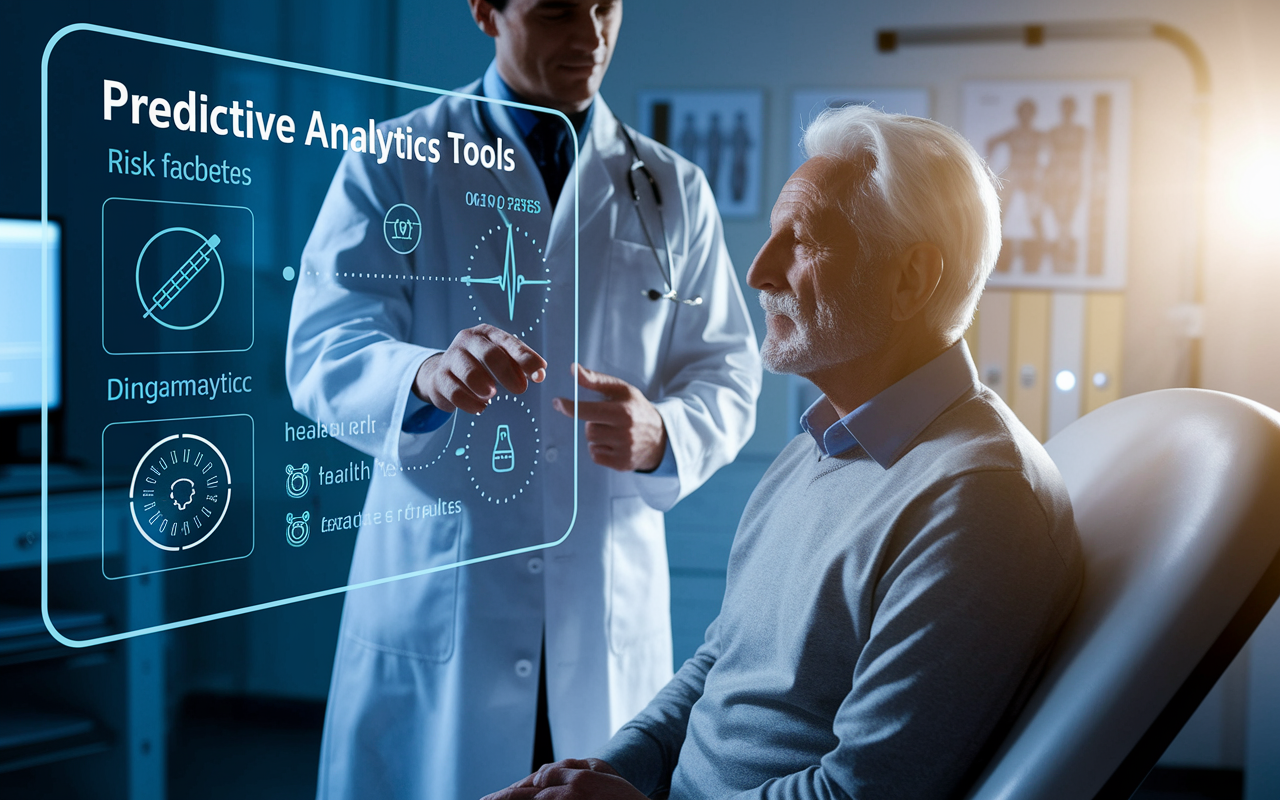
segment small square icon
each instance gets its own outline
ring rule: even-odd
[[[117,198],[110,198],[102,206],[102,337],[104,350],[111,354],[155,354],[246,351],[254,341],[254,221],[252,212],[246,207]]]

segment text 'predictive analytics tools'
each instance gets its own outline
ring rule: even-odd
[[[536,193],[514,190],[523,172],[541,180],[513,138],[473,124],[486,99],[89,25],[60,30],[47,46],[44,67],[44,204],[65,228],[61,310],[75,336],[58,364],[75,407],[68,435],[75,458],[101,466],[101,530],[97,547],[103,591],[123,602],[138,579],[163,573],[170,585],[226,586],[219,592],[187,591],[191,602],[153,609],[145,622],[71,645],[88,645],[218,618],[553,545],[568,533],[573,515],[544,526],[541,508],[549,492],[567,509],[575,502],[576,458],[559,460],[563,482],[545,486],[547,388],[496,394],[483,414],[439,413],[412,395],[406,374],[430,354],[426,347],[403,345],[428,317],[456,330],[478,325],[500,326],[564,366],[576,360],[577,218],[553,238],[551,204]],[[386,342],[381,395],[353,405],[309,405],[290,395],[290,380],[307,354],[290,343],[311,336],[363,346],[371,335]],[[433,543],[373,571],[353,571],[348,579],[314,565],[348,559],[360,529],[388,531],[414,524]],[[51,607],[73,605],[81,588],[67,563],[78,544],[63,534],[58,503],[51,503],[42,571]],[[373,203],[362,219],[318,217],[328,187],[308,178],[353,168],[372,183],[360,188]],[[379,331],[356,331],[351,319],[309,314],[301,324],[295,307],[335,292],[359,298]],[[392,478],[414,487],[413,497],[380,498],[370,488]],[[318,260],[305,254],[327,239],[341,240],[345,259]],[[470,110],[454,116],[422,113],[443,96]],[[474,531],[466,545],[450,539],[464,515]],[[430,308],[429,316],[403,312],[406,299]]]

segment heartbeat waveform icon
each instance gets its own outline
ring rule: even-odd
[[[535,280],[526,278],[517,271],[513,229],[503,214],[506,231],[506,243],[502,274],[493,277],[479,278],[464,275],[460,280],[467,285],[480,284],[494,285],[506,292],[509,318],[514,321],[515,302],[520,291],[527,285],[549,285],[551,280]]]

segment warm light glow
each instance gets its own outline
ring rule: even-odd
[[[1273,146],[1255,146],[1232,156],[1233,167],[1229,172],[1228,201],[1234,218],[1261,232],[1269,231],[1274,232],[1280,227],[1280,148]]]

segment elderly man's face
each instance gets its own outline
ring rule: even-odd
[[[849,195],[849,190],[865,177],[860,168],[843,165],[829,159],[817,158],[807,160],[788,181],[775,204],[771,218],[771,234],[750,268],[746,283],[760,291],[759,300],[766,313],[767,334],[761,351],[765,366],[772,372],[809,375],[870,353],[882,346],[890,333],[890,322],[887,297],[876,258],[863,250],[856,232],[834,199]]]
[[[501,74],[515,92],[529,101],[570,113],[584,110],[598,91],[613,54],[622,17],[622,0],[510,0],[505,10],[494,14],[493,21],[497,29],[497,58]]]

